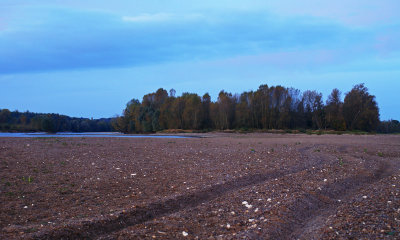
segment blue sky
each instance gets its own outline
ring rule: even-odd
[[[183,92],[210,93],[214,100],[221,89],[234,93],[257,89],[260,84],[276,85],[321,91],[326,98],[332,89],[337,87],[344,93],[350,90],[354,84],[364,83],[376,97],[381,111],[381,119],[400,119],[398,90],[400,85],[400,3],[396,0],[347,0],[325,1],[318,0],[244,1],[175,1],[148,0],[144,1],[126,0],[119,1],[91,0],[82,1],[74,0],[2,0],[0,4],[0,107],[12,110],[43,112],[54,112],[72,116],[93,117],[110,117],[121,113],[126,103],[133,98],[138,98],[161,87],[167,89],[174,88],[179,95]]]

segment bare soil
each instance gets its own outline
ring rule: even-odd
[[[318,136],[281,134],[198,134],[199,138],[176,139],[152,138],[0,138],[0,239],[400,239],[400,136],[396,135],[326,135]]]

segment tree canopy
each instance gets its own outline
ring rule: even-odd
[[[263,84],[255,91],[244,92],[240,94],[234,94],[221,90],[215,102],[211,101],[211,96],[207,93],[201,97],[194,93],[184,93],[180,96],[175,96],[176,92],[173,88],[168,92],[160,87],[156,92],[145,95],[141,102],[135,98],[128,103],[122,115],[113,121],[114,128],[125,133],[133,133],[154,132],[167,129],[190,129],[194,130],[213,129],[221,130],[228,129],[331,129],[340,131],[349,130],[376,131],[379,125],[379,110],[374,96],[368,93],[368,89],[362,84],[357,85],[345,95],[344,101],[341,100],[341,92],[334,88],[324,105],[323,97],[320,92],[308,90],[302,93],[297,89],[280,86],[270,86]]]
[[[96,120],[84,118],[72,118],[64,115],[54,114],[47,114],[27,112],[10,111],[7,109],[0,109],[0,131],[21,132],[35,132],[39,131],[48,132],[105,132],[112,131],[111,119],[96,119]]]

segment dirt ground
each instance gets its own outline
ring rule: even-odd
[[[0,138],[0,239],[337,239],[400,239],[400,135],[325,135],[257,134],[222,134],[200,134],[201,138],[172,139],[162,138]]]

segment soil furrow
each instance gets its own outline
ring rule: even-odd
[[[305,194],[304,197],[297,199],[289,208],[290,214],[287,219],[289,220],[277,227],[270,235],[271,239],[314,239],[315,230],[324,226],[326,218],[330,216],[340,204],[339,201],[345,201],[353,197],[356,192],[363,187],[365,187],[385,177],[390,176],[391,172],[388,164],[381,163],[377,169],[369,173],[362,173],[358,175],[343,179],[327,185],[318,192],[310,192]]]
[[[290,169],[271,171],[264,174],[258,174],[242,177],[220,184],[212,186],[203,190],[186,195],[181,196],[161,202],[152,203],[145,207],[120,214],[116,219],[103,219],[87,222],[69,225],[56,230],[38,233],[33,236],[34,239],[66,239],[85,238],[90,239],[124,229],[125,228],[146,222],[156,218],[174,213],[186,209],[195,207],[203,203],[208,202],[229,192],[235,191],[239,189],[258,184],[277,178],[281,178],[290,174],[294,174],[305,170],[312,166],[317,168],[324,164],[319,158],[316,164],[310,164],[294,167]]]

